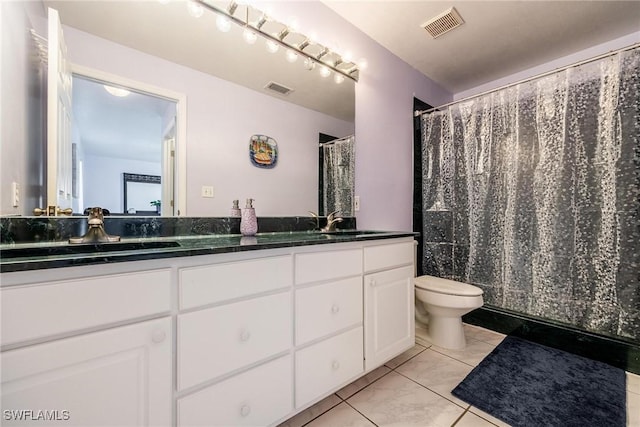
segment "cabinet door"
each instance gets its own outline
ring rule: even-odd
[[[374,274],[366,275],[364,291],[365,295],[365,348],[366,370],[372,369],[384,363],[414,345],[415,337],[413,267],[408,266]]]
[[[3,425],[45,425],[57,420],[66,426],[130,426],[171,425],[172,374],[171,347],[171,322],[169,317],[13,350],[1,354],[2,370],[2,409]]]

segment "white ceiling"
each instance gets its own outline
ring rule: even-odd
[[[616,38],[640,31],[640,2],[636,1],[385,1],[357,1],[323,0],[324,3],[403,60],[454,94]],[[434,40],[423,28],[422,24],[454,6],[466,23]]]

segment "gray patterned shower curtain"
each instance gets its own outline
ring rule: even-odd
[[[355,177],[354,173],[355,167],[355,137],[351,135],[322,145],[324,164],[323,162],[324,206],[324,212],[327,214],[338,210],[341,216],[353,216],[353,210]]]
[[[458,103],[422,116],[424,271],[428,274],[451,278],[476,285],[484,289],[485,304],[571,325],[588,331],[640,341],[640,73],[640,48],[636,46],[606,57]]]

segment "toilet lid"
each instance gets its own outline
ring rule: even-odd
[[[440,278],[438,277],[425,275],[414,278],[414,283],[416,287],[433,292],[435,292],[449,295],[472,296],[479,296],[483,294],[483,291],[479,288],[475,286],[452,280]]]

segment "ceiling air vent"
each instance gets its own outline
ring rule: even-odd
[[[434,39],[458,27],[464,23],[464,21],[456,9],[453,7],[433,18],[421,26],[434,38]]]
[[[287,95],[294,90],[278,83],[271,81],[265,87],[265,88],[276,92],[282,95]]]

